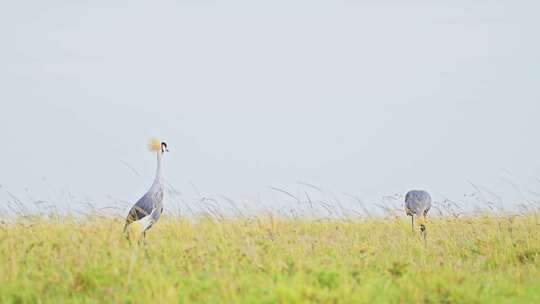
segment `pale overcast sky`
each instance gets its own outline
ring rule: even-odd
[[[469,181],[503,194],[508,202],[534,196],[527,191],[540,191],[540,49],[540,5],[535,1],[270,1],[197,1],[6,1],[0,4],[0,135],[3,142],[0,154],[0,197],[6,200],[6,191],[39,199],[66,191],[107,205],[107,196],[135,202],[154,179],[155,157],[146,150],[147,139],[154,136],[165,140],[172,151],[165,158],[165,178],[182,192],[203,192],[259,202],[271,186],[297,191],[300,180],[340,193],[351,193],[369,201],[414,188],[429,189],[438,200],[444,196],[456,198],[473,191]],[[125,162],[141,173],[136,176]]]

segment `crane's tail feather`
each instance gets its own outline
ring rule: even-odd
[[[151,215],[148,215],[136,221],[134,221],[130,223],[126,222],[126,225],[124,229],[124,232],[129,241],[139,241],[143,238],[145,230],[149,229],[152,224],[152,219]]]
[[[141,239],[144,231],[143,231],[141,226],[139,222],[137,221],[126,225],[124,231],[125,234],[127,239],[131,242],[139,242]]]

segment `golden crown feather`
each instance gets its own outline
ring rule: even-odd
[[[149,140],[149,142],[148,147],[150,151],[160,151],[161,149],[161,141],[155,138],[153,138]]]

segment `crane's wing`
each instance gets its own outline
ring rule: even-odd
[[[155,222],[156,221],[155,216],[155,214],[158,214],[160,210],[156,209],[154,209],[151,214],[142,218],[134,223],[131,224],[133,224],[137,223],[139,226],[140,224],[139,228],[141,233],[145,231],[151,227]]]
[[[159,218],[161,214],[163,209],[161,204],[163,197],[163,189],[158,188],[156,189],[152,189],[143,196],[130,210],[127,217],[125,226],[124,231],[126,230],[127,226],[136,221],[140,221],[144,219],[149,222],[140,222],[146,227],[143,231],[151,227],[152,224],[156,222]]]
[[[154,208],[154,203],[150,194],[146,193],[130,210],[127,217],[126,221],[126,225],[128,225],[132,222],[140,220],[145,217],[150,215]]]
[[[156,214],[160,214],[162,210],[155,208],[151,214],[144,217],[138,220],[127,223],[124,229],[124,233],[125,233],[128,240],[133,241],[137,240],[140,241],[144,236],[145,231],[149,229],[157,221],[156,218]],[[159,215],[157,215],[157,218],[159,218]]]

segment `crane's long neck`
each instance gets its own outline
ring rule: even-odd
[[[161,183],[162,179],[162,153],[161,151],[157,151],[157,161],[156,176],[154,182],[154,184],[159,183]]]

